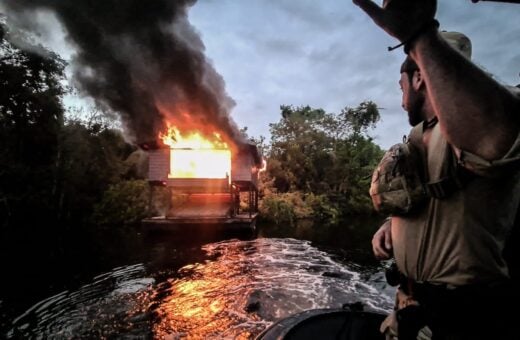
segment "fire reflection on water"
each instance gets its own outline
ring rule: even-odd
[[[253,280],[249,273],[250,268],[246,263],[250,261],[240,249],[241,242],[230,243],[227,252],[226,261],[206,261],[206,263],[185,266],[180,271],[183,277],[179,279],[170,279],[160,285],[156,291],[156,296],[163,296],[159,306],[155,311],[157,318],[153,328],[154,338],[176,338],[180,337],[205,338],[231,337],[241,339],[247,339],[251,337],[251,327],[256,328],[258,333],[267,325],[254,314],[250,314],[246,312],[248,304],[248,292]]]
[[[344,302],[363,301],[371,310],[384,311],[391,309],[392,299],[362,280],[359,274],[336,262],[325,253],[311,246],[308,242],[289,239],[259,239],[252,241],[226,241],[208,245],[203,248],[214,259],[184,267],[180,270],[181,278],[167,280],[157,287],[154,300],[158,302],[153,330],[154,338],[231,338],[248,339],[259,333],[273,322],[279,319],[304,310],[314,308],[339,308]]]
[[[7,334],[7,338],[96,338],[129,337],[163,339],[191,338],[196,339],[251,339],[277,320],[311,308],[337,308],[347,302],[363,302],[368,310],[389,311],[393,303],[392,295],[382,291],[372,279],[363,277],[356,266],[338,262],[329,254],[314,247],[307,241],[269,238],[246,241],[232,240],[208,244],[201,248],[206,253],[196,263],[192,263],[172,272],[169,266],[154,270],[141,264],[122,267],[97,277],[90,283],[75,291],[67,291],[39,302],[13,321],[12,328]]]

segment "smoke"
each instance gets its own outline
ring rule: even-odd
[[[68,39],[78,50],[72,61],[74,81],[79,90],[92,97],[100,107],[107,108],[120,114],[125,128],[133,141],[138,143],[156,140],[159,132],[165,131],[165,121],[172,121],[177,125],[199,129],[215,127],[226,137],[232,140],[240,140],[238,129],[229,114],[235,102],[226,94],[224,80],[215,70],[204,54],[205,47],[195,29],[188,21],[187,11],[197,0],[96,0],[2,0],[14,22],[31,26],[31,17],[37,10],[49,10],[55,13],[65,29]]]

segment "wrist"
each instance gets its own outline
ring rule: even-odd
[[[409,44],[404,47],[404,52],[408,55],[413,56],[419,47],[420,49],[421,47],[422,46],[429,45],[431,44],[433,40],[435,40],[439,38],[439,32],[437,27],[431,27],[430,29],[426,31],[415,39]]]
[[[432,19],[418,28],[398,45],[392,47],[388,47],[388,51],[392,51],[399,47],[404,46],[404,52],[408,55],[410,51],[414,46],[416,41],[422,37],[422,36],[430,34],[432,32],[437,32],[439,27],[439,23],[436,19]]]
[[[422,26],[404,43],[404,50],[405,54],[409,54],[412,48],[414,48],[417,42],[422,39],[432,34],[436,34],[438,32],[439,24],[438,20],[433,19],[433,20]]]

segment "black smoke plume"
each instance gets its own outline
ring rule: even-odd
[[[233,140],[239,139],[238,129],[228,114],[235,103],[226,93],[224,81],[204,55],[204,45],[194,28],[188,21],[187,11],[197,0],[1,0],[8,11],[8,16],[15,16],[15,21],[29,23],[35,10],[49,10],[54,12],[66,31],[67,38],[77,49],[77,56],[72,60],[75,84],[80,90],[93,98],[99,106],[110,109],[120,114],[125,128],[135,142],[146,142],[156,140],[159,132],[165,131],[165,120],[172,120],[181,126],[189,124],[193,127],[217,127],[224,135]]]

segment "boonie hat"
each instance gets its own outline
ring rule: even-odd
[[[470,39],[465,35],[459,32],[451,31],[452,32],[446,31],[441,31],[440,34],[451,46],[467,58],[471,60],[472,49],[472,45]]]

